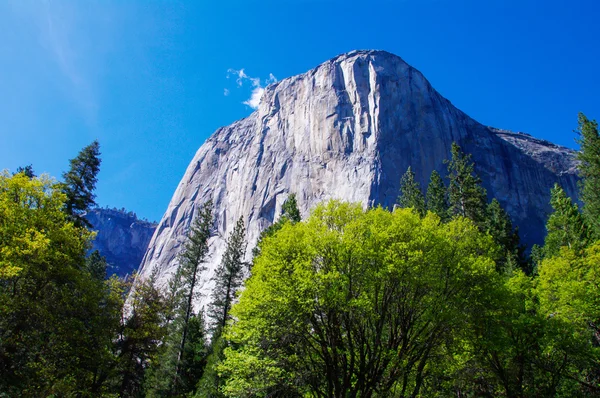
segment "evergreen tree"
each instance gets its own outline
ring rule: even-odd
[[[269,236],[273,236],[276,232],[280,230],[286,222],[290,222],[294,224],[301,221],[301,215],[297,203],[296,194],[291,193],[283,204],[282,207],[282,211],[279,219],[274,223],[261,232],[255,248],[253,250],[253,257],[260,255],[260,247],[264,238]]]
[[[571,199],[558,184],[555,184],[551,191],[551,205],[554,211],[549,217],[546,225],[547,233],[545,240],[544,251],[544,257],[551,257],[558,254],[562,246],[567,246],[568,248],[577,252],[587,246],[590,241],[590,232],[580,211],[577,204],[572,203]]]
[[[500,272],[510,272],[516,267],[520,267],[525,268],[525,262],[523,258],[523,250],[520,245],[520,241],[517,228],[513,228],[511,219],[507,212],[503,209],[495,197],[487,207],[485,223],[486,225],[486,232],[491,235],[500,248],[502,253],[497,265]]]
[[[212,293],[212,301],[209,307],[209,318],[210,318],[215,330],[224,328],[229,317],[229,313],[236,293],[243,283],[244,259],[246,248],[244,220],[240,217],[236,225],[227,242],[227,246],[220,265],[217,269],[214,276],[215,286]]]
[[[170,301],[172,308],[167,320],[168,326],[167,333],[159,360],[153,370],[148,395],[153,396],[159,396],[186,393],[185,388],[189,388],[189,384],[184,386],[182,377],[183,371],[194,358],[186,357],[189,350],[190,319],[194,318],[193,309],[193,301],[200,296],[197,289],[201,274],[206,269],[204,265],[209,247],[208,243],[211,233],[213,222],[213,203],[209,200],[200,209],[190,228],[184,248],[179,258],[180,262],[178,269],[170,283]]]
[[[76,158],[70,160],[70,170],[63,174],[63,191],[67,197],[65,209],[71,220],[78,226],[84,226],[91,227],[91,224],[83,217],[88,210],[96,205],[94,191],[101,162],[100,155],[100,147],[97,140],[92,143],[81,150]]]
[[[102,280],[106,279],[107,275],[107,263],[105,257],[102,256],[98,250],[93,250],[86,259],[86,266],[90,273],[95,279]]]
[[[451,215],[456,215],[466,217],[472,220],[480,229],[484,229],[486,202],[486,191],[481,185],[481,180],[476,174],[474,168],[474,164],[471,160],[471,156],[464,154],[459,146],[453,142],[451,152],[451,160],[446,161],[448,169],[449,186],[448,190],[449,194],[450,211]]]
[[[182,358],[183,358],[180,368],[180,382],[179,391],[190,393],[194,391],[206,368],[208,355],[208,349],[205,332],[206,330],[204,319],[201,311],[199,314],[191,316],[189,321],[187,341]]]
[[[447,190],[439,173],[434,170],[431,175],[426,195],[426,209],[438,215],[444,223],[449,217],[449,207],[447,197]]]
[[[124,318],[119,338],[117,342],[118,354],[117,362],[118,380],[116,389],[121,397],[134,397],[143,396],[143,388],[146,377],[146,371],[150,364],[158,360],[159,345],[165,336],[165,328],[164,319],[166,312],[166,301],[159,289],[155,286],[156,271],[146,280],[140,281],[130,293],[129,316]],[[129,280],[135,280],[134,276]]]
[[[400,180],[400,194],[396,202],[403,208],[413,208],[419,215],[423,216],[425,213],[425,199],[419,184],[415,179],[415,175],[410,166]]]
[[[33,178],[36,177],[33,168],[31,164],[30,164],[23,167],[18,167],[16,171],[13,175],[15,174],[22,173],[29,178]]]
[[[293,223],[301,222],[301,215],[298,206],[296,196],[293,192],[288,197],[282,206],[282,216]]]
[[[222,339],[221,334],[230,318],[230,312],[237,290],[242,286],[245,266],[244,259],[246,248],[244,220],[240,217],[227,242],[227,246],[221,263],[214,275],[215,286],[212,295],[212,301],[209,306],[208,315],[211,321],[212,333],[212,343],[205,371],[199,383],[197,397],[221,397],[219,390],[219,379],[216,368],[222,359],[226,342]],[[283,212],[297,213],[294,217],[299,217],[296,204],[287,202]]]
[[[195,398],[221,398],[225,396],[220,392],[220,388],[222,381],[219,376],[217,367],[224,359],[224,351],[226,347],[226,341],[220,334],[219,330],[216,335],[213,336],[213,340],[211,346],[211,352],[207,359],[206,365],[202,377],[198,383],[197,390]]]
[[[577,156],[580,161],[579,169],[582,179],[580,183],[580,197],[583,204],[583,214],[586,220],[595,233],[596,237],[600,238],[600,136],[598,132],[598,123],[594,120],[589,120],[583,113],[579,113],[578,120],[578,129],[575,131],[580,135],[577,141],[580,145],[580,150]]]

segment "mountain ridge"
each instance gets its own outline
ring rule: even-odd
[[[302,74],[287,78],[266,87],[257,110],[247,117],[220,128],[199,148],[187,169],[154,235],[142,262],[141,277],[145,277],[158,267],[159,283],[164,284],[177,266],[177,257],[197,206],[210,199],[215,205],[215,226],[218,236],[212,238],[208,271],[203,280],[204,298],[209,295],[212,284],[210,279],[224,249],[224,240],[240,215],[245,220],[251,249],[262,230],[274,221],[289,193],[296,193],[302,215],[306,216],[314,205],[330,198],[362,203],[366,206],[380,205],[391,208],[398,196],[400,177],[411,165],[421,186],[425,188],[432,170],[446,174],[443,160],[449,158],[451,142],[457,142],[465,152],[471,153],[489,196],[499,200],[519,227],[525,241],[530,244],[540,242],[547,213],[550,187],[558,181],[573,198],[577,193],[574,151],[528,136],[482,125],[460,110],[435,90],[423,74],[395,55],[381,50],[360,50],[339,55]]]

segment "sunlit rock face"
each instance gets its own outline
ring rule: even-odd
[[[395,55],[381,51],[354,51],[334,58],[304,74],[285,79],[266,88],[258,109],[248,117],[216,131],[200,148],[192,160],[155,232],[141,265],[141,277],[146,277],[156,268],[159,282],[165,284],[177,265],[178,257],[191,221],[200,205],[208,200],[214,201],[216,236],[212,238],[211,255],[202,278],[203,297],[197,305],[206,304],[212,285],[210,279],[221,259],[225,240],[240,216],[246,223],[250,249],[255,244],[260,232],[274,221],[289,193],[296,193],[303,217],[317,204],[332,198],[361,203],[365,206],[382,205],[391,208],[398,197],[400,176],[411,166],[424,189],[433,170],[445,174],[444,160],[449,157],[452,142],[456,142],[472,156],[490,198],[496,197],[510,214],[519,228],[523,240],[530,244],[542,241],[551,187],[558,181],[572,197],[576,195],[575,152],[526,135],[487,127],[470,118],[435,91],[422,74]]]
[[[134,213],[122,210],[98,208],[92,210],[86,214],[86,218],[92,225],[92,229],[97,233],[92,245],[92,250],[98,250],[106,259],[108,263],[107,276],[114,274],[123,277],[137,270],[150,242],[156,228],[156,224],[143,220],[138,219]]]

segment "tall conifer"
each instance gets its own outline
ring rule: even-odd
[[[179,266],[169,285],[169,299],[172,309],[167,321],[167,336],[163,344],[160,358],[152,372],[148,396],[161,396],[177,394],[184,394],[189,392],[190,384],[194,384],[185,373],[185,369],[190,367],[190,362],[198,359],[189,356],[189,349],[190,322],[204,324],[201,320],[195,320],[199,315],[193,314],[193,301],[199,297],[198,284],[201,274],[207,269],[204,265],[207,259],[213,222],[213,206],[212,201],[207,201],[199,210],[190,228],[184,248],[179,257]],[[204,332],[193,330],[197,341],[191,343],[200,346],[204,339]]]
[[[419,184],[415,179],[415,175],[410,166],[400,180],[400,194],[396,202],[403,208],[413,208],[419,215],[423,216],[425,213],[425,199]]]
[[[580,135],[577,141],[580,145],[580,150],[577,156],[580,161],[579,169],[582,179],[580,183],[580,197],[583,204],[583,213],[586,220],[592,229],[596,237],[600,239],[600,136],[598,130],[598,123],[594,120],[589,120],[583,113],[579,113],[578,118],[578,129],[575,131]]]
[[[88,210],[96,205],[94,192],[97,181],[97,175],[100,169],[101,160],[100,157],[100,147],[98,141],[94,141],[93,143],[83,148],[75,158],[70,160],[70,167],[69,171],[63,174],[63,191],[67,197],[65,209],[71,220],[78,226],[84,226],[91,227],[91,224],[83,217]]]
[[[457,144],[453,142],[451,150],[451,159],[447,161],[449,185],[448,189],[451,215],[456,215],[466,217],[472,220],[480,229],[484,229],[485,214],[486,206],[486,191],[481,185],[481,180],[475,172],[474,165],[471,159],[471,155],[464,154]]]
[[[572,203],[571,199],[559,185],[555,184],[551,191],[551,204],[553,209],[553,213],[549,217],[546,225],[547,233],[545,240],[544,251],[544,257],[550,257],[559,253],[560,247],[565,246],[576,251],[583,249],[590,241],[590,232],[584,218],[580,212],[577,204]]]
[[[209,307],[208,315],[216,330],[224,328],[229,317],[229,312],[238,289],[242,286],[243,280],[243,273],[245,265],[244,258],[246,250],[245,229],[243,220],[241,216],[236,225],[227,242],[227,246],[220,265],[217,269],[214,276],[215,286],[212,293],[212,301]]]
[[[447,221],[449,217],[449,207],[447,197],[447,190],[439,173],[434,170],[431,175],[426,195],[426,209],[438,215],[442,221]]]

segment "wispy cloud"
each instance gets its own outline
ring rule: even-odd
[[[224,90],[224,96],[229,96],[230,92],[230,90],[226,88]]]
[[[100,57],[104,44],[101,39],[106,29],[102,19],[109,11],[104,8],[96,7],[92,9],[79,7],[78,3],[72,2],[57,2],[49,0],[43,0],[39,2],[19,1],[12,1],[11,6],[15,16],[23,21],[25,27],[33,29],[38,38],[38,44],[43,50],[49,65],[54,65],[58,73],[53,78],[75,102],[83,114],[88,123],[95,124],[99,107],[94,78],[99,75],[98,70],[101,61]]]
[[[239,70],[233,69],[229,69],[227,73],[227,78],[230,78],[232,76],[236,77],[236,83],[238,87],[242,87],[244,83],[249,82],[253,88],[250,98],[242,102],[253,109],[257,109],[260,103],[261,98],[264,93],[264,87],[261,83],[261,78],[248,76],[245,72],[244,68]],[[264,80],[266,85],[277,82],[277,78],[271,73],[270,73],[268,78]]]

